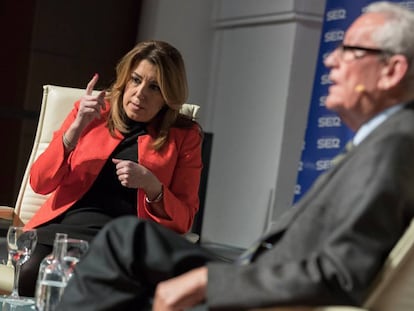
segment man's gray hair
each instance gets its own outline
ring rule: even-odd
[[[396,3],[392,3],[385,1],[381,1],[372,3],[365,8],[364,13],[379,13],[385,16],[386,20],[383,26],[380,27],[373,32],[372,37],[373,41],[378,44],[378,47],[394,54],[401,54],[405,56],[409,64],[406,80],[411,87],[414,87],[414,68],[413,64],[414,52],[414,12]]]

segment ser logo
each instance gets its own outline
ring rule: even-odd
[[[330,32],[325,33],[324,38],[324,42],[333,42],[342,41],[344,37],[344,31],[342,30],[334,30],[332,31],[328,31]]]
[[[331,84],[331,82],[329,78],[329,74],[325,74],[321,76],[321,79],[320,84],[322,85],[326,85]]]
[[[325,95],[320,97],[319,98],[319,106],[324,107],[325,105],[326,98],[327,96]]]
[[[294,191],[295,195],[300,195],[301,193],[301,185],[297,184],[296,183]]]
[[[342,9],[336,9],[328,11],[326,15],[326,21],[330,21],[341,20],[346,19],[346,10],[341,8]]]
[[[341,121],[339,117],[337,116],[324,116],[326,117],[322,117],[318,118],[318,126],[319,128],[323,128],[340,127],[341,125]]]
[[[339,149],[340,147],[340,139],[335,137],[333,138],[321,138],[317,140],[317,149]]]
[[[322,171],[326,170],[330,168],[332,164],[331,160],[318,160],[316,163],[316,170],[318,171]]]

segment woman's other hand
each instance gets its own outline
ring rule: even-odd
[[[162,190],[162,184],[154,174],[144,166],[129,160],[114,159],[111,160],[116,166],[116,173],[120,182],[124,187],[133,188],[140,188],[144,190],[148,198],[151,199],[157,197]]]

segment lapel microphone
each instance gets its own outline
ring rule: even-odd
[[[361,84],[357,84],[359,85],[356,85],[355,89],[354,89],[356,92],[361,93],[365,91],[365,85]]]

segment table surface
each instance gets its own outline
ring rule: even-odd
[[[22,297],[26,299],[25,300],[24,302],[20,301],[13,301],[13,299],[11,299],[6,295],[0,295],[0,311],[27,311],[36,310],[34,299],[32,298]]]

